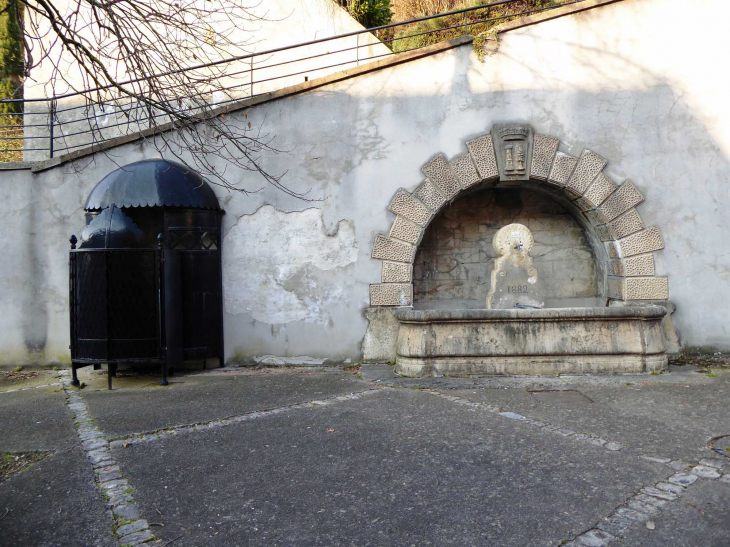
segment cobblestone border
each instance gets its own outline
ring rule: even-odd
[[[266,410],[261,410],[214,420],[159,429],[151,432],[136,434],[118,438],[108,439],[108,446],[113,449],[125,447],[131,445],[157,441],[179,435],[214,429],[282,413],[294,410],[327,406],[340,402],[360,399],[368,395],[391,389],[387,388],[374,388],[363,391],[290,405]]]
[[[104,500],[115,522],[113,530],[121,546],[136,546],[156,539],[149,527],[149,523],[140,517],[140,512],[133,499],[133,489],[128,480],[124,478],[116,461],[111,454],[109,444],[101,431],[96,425],[85,402],[77,390],[70,385],[71,377],[70,371],[65,370],[57,372],[66,396],[68,408],[74,413],[74,425],[83,450],[93,468],[97,485]]]

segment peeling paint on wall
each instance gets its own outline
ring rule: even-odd
[[[223,278],[225,311],[231,314],[249,313],[258,321],[275,324],[304,320],[320,321],[322,306],[337,302],[347,303],[348,294],[340,287],[321,284],[318,279],[319,272],[345,267],[357,260],[358,251],[353,221],[340,220],[333,230],[328,232],[320,209],[314,208],[291,212],[280,211],[268,204],[257,210],[254,214],[241,216],[223,237]]]

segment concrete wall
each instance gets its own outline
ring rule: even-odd
[[[727,314],[730,297],[730,221],[726,212],[730,204],[730,105],[725,96],[728,75],[718,66],[715,53],[727,50],[730,42],[723,25],[730,6],[720,0],[699,0],[690,6],[683,0],[626,0],[501,34],[499,50],[482,64],[468,45],[249,108],[246,112],[252,123],[264,122],[280,148],[290,151],[262,158],[269,171],[286,174],[284,183],[318,201],[302,202],[270,187],[249,196],[216,190],[225,209],[223,246],[226,354],[230,360],[263,359],[269,354],[291,360],[358,359],[367,323],[364,314],[369,304],[369,284],[379,282],[381,262],[370,258],[375,235],[387,231],[395,216],[386,209],[399,187],[412,191],[424,178],[419,168],[440,151],[450,159],[466,152],[465,142],[489,131],[494,123],[509,121],[531,124],[537,133],[560,137],[562,151],[577,156],[587,147],[609,160],[604,172],[618,183],[630,178],[647,200],[637,207],[646,226],[660,226],[666,249],[656,252],[656,275],[669,276],[669,298],[678,305],[674,318],[684,345],[730,349]],[[67,356],[67,237],[84,227],[82,204],[95,183],[119,164],[157,156],[152,143],[138,142],[43,172],[7,171],[1,174],[0,226],[6,250],[0,272],[0,347],[5,361],[52,361]],[[252,191],[262,186],[255,174],[229,169],[227,176]],[[689,15],[703,25],[687,25]]]
[[[603,279],[598,274],[595,255],[583,229],[563,206],[545,194],[525,189],[487,189],[480,190],[459,199],[439,213],[429,225],[418,247],[413,270],[414,306],[424,308],[466,307],[471,308],[484,308],[495,258],[499,257],[492,245],[493,236],[502,227],[511,223],[521,223],[529,228],[535,240],[531,252],[548,307],[577,305],[596,304],[602,291]]]

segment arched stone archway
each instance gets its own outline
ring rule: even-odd
[[[654,252],[665,248],[659,228],[655,226],[646,227],[636,208],[645,198],[629,179],[619,185],[602,172],[608,161],[586,148],[578,158],[559,151],[560,139],[545,135],[534,135],[531,126],[515,124],[494,125],[492,132],[467,142],[468,153],[450,161],[442,154],[437,155],[421,168],[426,178],[411,192],[400,188],[387,207],[396,216],[387,235],[377,234],[373,244],[372,257],[382,261],[381,282],[370,285],[370,306],[411,306],[413,302],[413,265],[417,248],[427,226],[444,206],[468,192],[485,187],[525,186],[545,191],[572,210],[589,237],[604,275],[603,298],[621,301],[668,300],[668,278],[655,276]]]

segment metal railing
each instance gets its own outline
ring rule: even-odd
[[[448,12],[361,30],[188,67],[184,69],[156,74],[153,78],[162,78],[189,71],[197,71],[239,63],[244,67],[224,74],[226,78],[248,76],[244,82],[214,90],[218,93],[228,93],[230,97],[219,101],[212,100],[207,104],[218,108],[285,87],[276,85],[285,79],[304,76],[305,82],[312,73],[322,76],[346,67],[356,67],[362,64],[407,53],[454,37],[467,35],[476,28],[479,32],[497,23],[582,2],[586,0],[570,0],[552,5],[489,17],[489,9],[507,4],[524,3],[524,0],[501,0]],[[108,92],[113,86],[106,86],[65,93],[46,98],[4,99],[2,103],[21,103],[24,111],[16,113],[0,113],[0,161],[9,161],[5,155],[9,153],[45,153],[49,156],[103,143],[156,125],[170,114],[152,112],[149,106],[130,99],[126,102],[109,101],[108,112],[103,104],[88,99],[90,94]],[[354,45],[314,54],[303,49],[322,44],[333,44],[353,38]],[[171,101],[199,100],[212,92],[201,91],[192,94],[172,97]],[[278,53],[303,50],[303,56],[269,63]],[[440,19],[445,26],[424,29],[418,25]],[[322,66],[295,67],[296,63],[323,60]],[[117,82],[122,86],[140,83],[148,77]],[[291,70],[267,76],[266,71],[291,66]],[[99,119],[116,116],[115,123],[99,125]],[[81,105],[65,106],[64,102],[71,102],[75,98],[85,102]],[[22,148],[7,144],[22,141]],[[103,134],[118,128],[111,137]],[[257,87],[266,91],[255,93]],[[80,123],[88,126],[79,128]],[[45,105],[37,108],[38,103]]]

